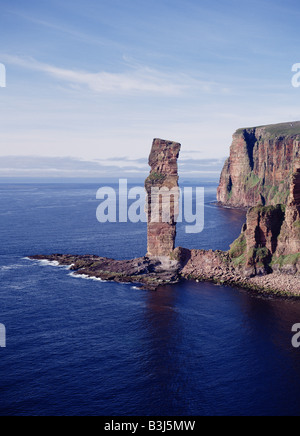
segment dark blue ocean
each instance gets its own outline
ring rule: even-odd
[[[92,254],[122,259],[145,255],[146,249],[146,224],[99,224],[96,219],[98,184],[48,184],[10,185],[0,184],[0,322],[7,328],[7,348],[0,348],[0,415],[140,415],[173,416],[190,415],[300,415],[300,349],[294,349],[291,344],[293,324],[300,323],[300,302],[261,298],[243,290],[209,284],[188,282],[160,289],[156,292],[142,291],[130,285],[103,282],[72,277],[67,269],[26,260],[28,255],[57,253]],[[216,183],[201,184],[206,186],[205,231],[198,235],[185,235],[183,225],[179,225],[177,245],[198,248],[228,249],[229,244],[237,237],[245,220],[245,212],[219,208],[212,204],[216,194]]]

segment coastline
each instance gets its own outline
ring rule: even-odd
[[[132,284],[142,290],[156,291],[161,286],[176,284],[183,280],[199,282],[209,282],[224,286],[238,287],[253,292],[258,295],[281,298],[300,299],[299,276],[295,275],[276,272],[270,274],[251,277],[243,277],[228,261],[229,253],[219,251],[191,250],[177,248],[174,252],[173,261],[161,258],[143,258],[121,261],[94,256],[84,255],[64,255],[60,254],[29,256],[28,260],[47,261],[56,266],[66,266],[75,277],[89,278],[101,281],[109,281],[126,284]],[[199,260],[204,267],[196,267]],[[186,256],[191,252],[191,257],[187,261]],[[165,261],[170,263],[166,269]],[[220,260],[217,267],[215,260]]]
[[[225,281],[218,279],[197,278],[197,279],[190,278],[190,280],[198,282],[209,282],[224,286],[229,286],[244,289],[244,290],[253,292],[257,296],[261,296],[273,298],[290,299],[294,299],[299,300],[300,296],[299,283],[299,278],[284,274],[273,273],[266,276],[257,276],[250,279],[241,278],[239,279]]]
[[[211,282],[239,287],[260,293],[285,297],[299,297],[300,255],[300,163],[295,164],[290,177],[284,181],[289,187],[284,199],[273,193],[279,189],[275,185],[272,191],[274,198],[266,198],[262,195],[263,187],[257,183],[257,177],[250,177],[251,173],[249,166],[242,179],[245,192],[241,198],[231,190],[229,195],[229,188],[232,184],[232,177],[241,173],[239,158],[234,173],[230,177],[227,170],[232,170],[229,160],[225,163],[217,193],[217,201],[213,204],[223,208],[247,210],[246,221],[239,236],[230,246],[229,251],[176,248],[176,228],[180,202],[178,164],[181,144],[157,138],[153,140],[149,159],[150,173],[145,181],[147,220],[147,255],[136,259],[118,260],[88,255],[70,255],[56,254],[49,256],[32,256],[31,259],[53,261],[70,267],[74,274],[109,281],[139,285],[144,289],[155,290],[161,286],[178,283],[182,279]],[[233,145],[239,150],[250,151],[243,146],[247,143],[248,135],[234,137]],[[245,194],[253,193],[249,186],[249,181],[260,188],[253,197]],[[166,220],[164,214],[166,205],[170,213]],[[230,158],[236,157],[232,146]],[[221,195],[225,185],[225,195]],[[152,195],[155,190],[160,195]],[[277,200],[285,200],[278,204]],[[295,148],[294,142],[290,147]],[[256,205],[248,208],[251,204]]]

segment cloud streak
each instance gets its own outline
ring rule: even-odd
[[[113,73],[105,71],[95,72],[90,72],[82,70],[75,70],[62,68],[42,62],[30,57],[22,57],[2,54],[1,59],[8,64],[34,71],[41,72],[72,86],[87,87],[92,91],[98,93],[113,93],[118,94],[123,93],[127,94],[137,93],[156,94],[168,96],[177,96],[182,95],[187,91],[193,89],[197,89],[202,92],[209,93],[214,92],[217,84],[210,81],[204,81],[193,78],[187,74],[176,72],[176,74],[163,72],[141,65],[132,65],[127,72]]]
[[[165,95],[179,95],[188,87],[184,82],[183,78],[176,79],[168,75],[146,67],[142,67],[123,73],[111,73],[103,71],[94,73],[83,71],[60,68],[49,64],[40,62],[32,58],[23,58],[15,56],[6,56],[1,57],[7,63],[20,67],[44,73],[54,78],[67,83],[70,85],[84,86],[97,93],[157,93]]]

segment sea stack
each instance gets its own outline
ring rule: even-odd
[[[168,257],[175,248],[176,230],[176,221],[179,209],[178,163],[177,163],[181,147],[180,143],[158,139],[154,139],[151,152],[149,158],[149,165],[151,169],[149,177],[145,180],[145,186],[147,194],[146,207],[146,211],[148,218],[148,224],[147,235],[148,239],[147,254],[148,257]]]
[[[258,203],[248,211],[247,220],[238,239],[232,244],[229,252],[175,247],[177,213],[179,214],[178,159],[181,146],[177,143],[158,139],[154,140],[149,159],[151,169],[150,174],[145,183],[147,193],[146,210],[148,214],[148,254],[141,258],[126,260],[117,260],[91,255],[81,255],[59,254],[30,256],[34,260],[48,260],[69,267],[75,275],[122,283],[137,283],[142,289],[155,290],[162,286],[178,283],[182,279],[201,281],[211,281],[215,283],[232,285],[272,295],[300,297],[299,283],[300,271],[300,161],[299,157],[300,131],[298,136],[298,123],[291,123],[262,129],[269,139],[256,144],[253,137],[247,144],[241,139],[241,150],[248,151],[240,161],[240,181],[237,177],[239,160],[233,152],[229,161],[229,173],[223,170],[223,181],[232,181],[225,188],[230,205],[242,204],[245,206],[253,201],[252,194],[243,198],[245,192],[258,194]],[[279,148],[279,142],[283,146],[275,165],[274,147]],[[269,159],[262,163],[262,155],[268,156],[268,150],[263,148],[270,144]],[[239,183],[248,180],[243,193],[238,189]],[[262,173],[258,180],[252,168],[261,169]],[[286,133],[289,139],[277,136]],[[273,173],[273,188],[269,183]],[[246,132],[237,134],[247,137]]]

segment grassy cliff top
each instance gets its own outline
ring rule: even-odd
[[[300,135],[300,121],[294,121],[296,122],[283,123],[270,125],[260,126],[249,128],[242,128],[237,130],[235,134],[242,134],[245,130],[247,131],[251,131],[255,130],[260,129],[264,130],[265,133],[272,137],[285,136],[295,136]]]

